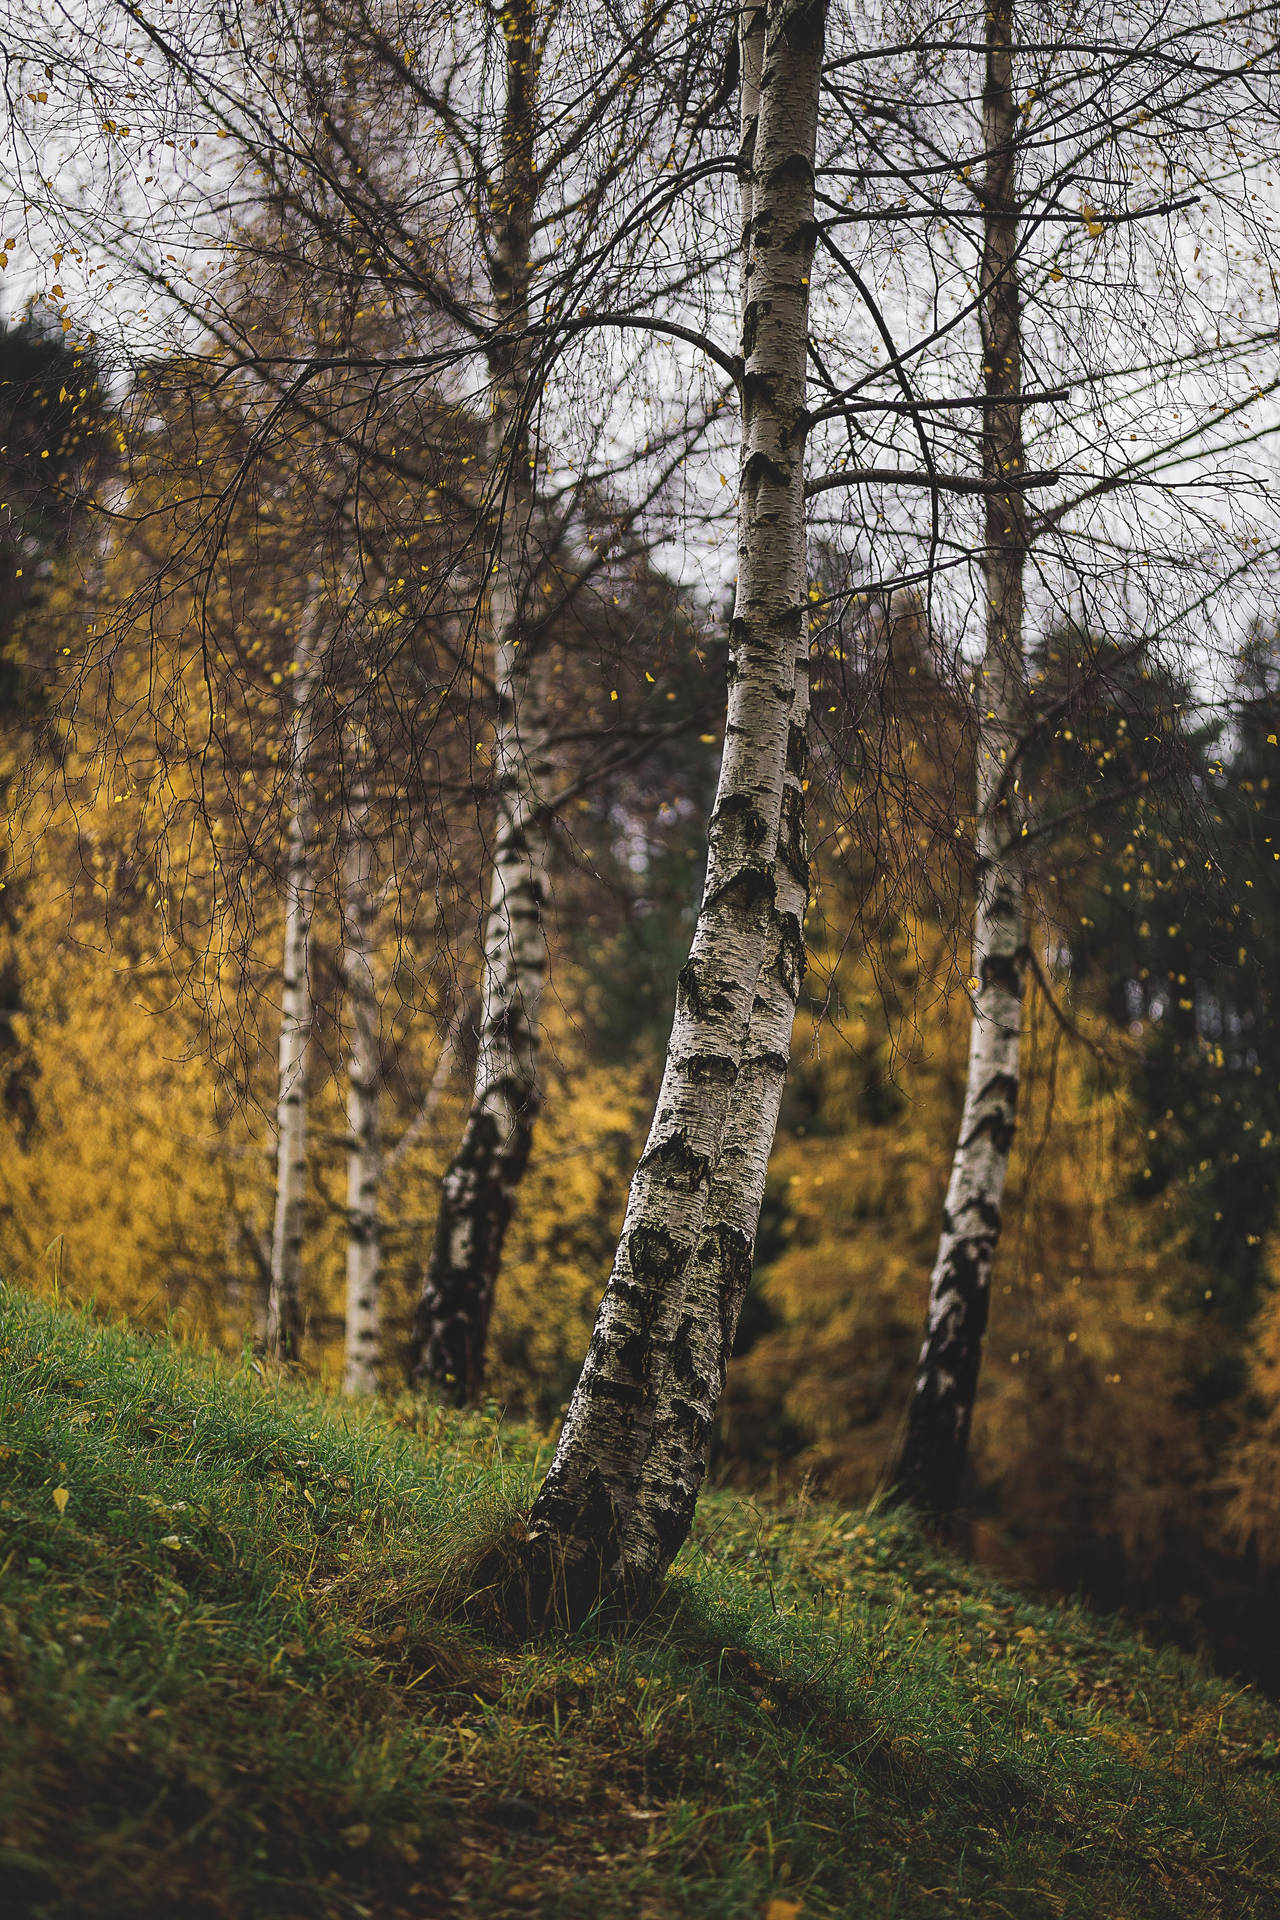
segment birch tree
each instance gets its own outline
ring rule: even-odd
[[[659,1438],[706,1412],[682,1408],[691,1323],[710,1309],[715,1283],[690,1292],[691,1262],[706,1232],[718,1235],[729,1253],[725,1272],[740,1274],[742,1238],[755,1234],[749,1204],[728,1204],[722,1221],[711,1218],[713,1185],[730,1134],[771,934],[796,896],[779,889],[777,868],[796,702],[796,663],[807,629],[804,481],[807,320],[814,239],[814,172],[825,9],[811,0],[771,0],[741,16],[742,132],[743,356],[738,571],[733,618],[725,744],[708,837],[708,871],[690,952],[678,984],[674,1019],[654,1121],[632,1185],[615,1261],[553,1462],[530,1516],[523,1563],[535,1606],[576,1615],[604,1590],[639,1601],[661,1580],[691,1519],[691,1499],[660,1490],[665,1516],[644,1476],[649,1463],[660,1474]],[[680,1451],[701,1444],[689,1424]]]
[[[1025,492],[999,488],[1026,471],[1022,423],[1022,348],[1017,159],[1019,116],[1013,73],[1014,8],[1010,0],[990,0],[981,117],[986,163],[982,189],[983,241],[978,300],[982,343],[982,475],[992,488],[984,501],[982,565],[986,638],[976,684],[974,923],[971,973],[972,1021],[964,1108],[944,1206],[942,1235],[930,1280],[926,1333],[918,1363],[897,1479],[901,1493],[929,1511],[953,1509],[968,1442],[1017,1106],[1022,1000],[1028,961],[1028,928],[1021,846],[1022,807],[1015,767],[1027,711],[1024,571],[1029,543]]]
[[[276,1184],[266,1328],[267,1349],[276,1359],[297,1360],[304,1331],[301,1278],[305,1219],[308,1050],[314,1014],[311,989],[311,931],[314,909],[313,806],[310,788],[313,712],[320,668],[314,602],[303,611],[292,664],[294,700],[289,754],[290,806],[283,886],[284,916],[276,1113]]]
[[[495,695],[495,816],[489,910],[485,928],[479,1042],[471,1108],[462,1140],[443,1179],[434,1239],[415,1322],[412,1376],[460,1403],[475,1397],[483,1381],[485,1344],[505,1235],[530,1149],[538,1105],[539,1011],[547,966],[546,905],[548,728],[547,649],[524,614],[531,583],[532,452],[528,421],[531,357],[529,330],[536,173],[533,144],[538,118],[537,21],[531,0],[517,0],[502,13],[505,74],[492,274],[499,336],[490,353],[489,471],[496,481],[495,528],[485,618],[489,630]]]
[[[379,1044],[379,1001],[374,970],[376,905],[372,887],[373,851],[367,760],[369,747],[359,722],[350,731],[349,791],[344,807],[342,893],[342,970],[347,1028],[347,1216],[346,1305],[343,1387],[351,1395],[377,1391],[380,1323],[380,1242],[379,1223],[381,1062]]]

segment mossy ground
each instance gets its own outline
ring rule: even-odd
[[[528,1645],[500,1644],[449,1617],[459,1569],[519,1513],[537,1470],[537,1446],[488,1419],[373,1411],[8,1294],[0,1336],[0,1912],[38,1920],[470,1915],[646,1920],[844,1915],[913,1920],[955,1915],[1261,1920],[1280,1914],[1280,1708],[1106,1622],[1011,1596],[930,1550],[902,1520],[808,1507],[782,1514],[711,1493],[659,1612],[626,1634],[602,1626]]]

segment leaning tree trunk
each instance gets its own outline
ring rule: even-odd
[[[304,613],[293,661],[293,717],[290,750],[290,809],[284,881],[285,909],[277,1090],[277,1173],[266,1331],[267,1352],[287,1361],[298,1357],[302,1333],[301,1277],[306,1177],[306,1066],[313,1015],[310,979],[310,932],[314,905],[313,828],[309,773],[317,667],[312,631],[314,608]]]
[[[381,1081],[378,1008],[373,962],[374,911],[367,766],[367,739],[355,730],[352,783],[346,809],[342,909],[343,973],[349,1036],[347,1087],[347,1269],[344,1388],[350,1394],[376,1393],[380,1310],[380,1260],[378,1195],[380,1175],[379,1104]]]
[[[767,932],[763,965],[700,1238],[685,1277],[682,1309],[671,1348],[670,1370],[622,1551],[629,1564],[642,1564],[655,1582],[665,1572],[689,1532],[707,1464],[714,1421],[753,1264],[756,1235],[789,1062],[792,1028],[805,969],[803,928],[808,899],[808,853],[804,795],[809,688],[808,630],[798,654],[789,751],[775,879],[776,891]]]
[[[786,1078],[796,1006],[805,971],[804,918],[808,902],[808,848],[804,800],[810,691],[808,619],[799,634],[772,904],[763,961],[739,1071],[727,1113],[719,1161],[711,1183],[703,1229],[685,1276],[682,1309],[672,1344],[670,1370],[623,1546],[624,1559],[645,1564],[653,1581],[662,1577],[688,1533],[706,1469],[715,1416],[754,1259],[755,1239]],[[741,178],[744,296],[751,220],[751,160],[757,123],[764,40],[760,15],[744,26],[741,49]]]
[[[497,702],[494,774],[496,813],[490,902],[485,926],[481,1019],[473,1096],[463,1138],[443,1181],[434,1239],[415,1322],[410,1377],[461,1405],[477,1397],[483,1385],[488,1328],[505,1237],[529,1154],[538,1107],[539,1008],[548,964],[544,924],[549,826],[542,796],[548,774],[546,651],[531,643],[524,615],[530,576],[529,349],[520,336],[528,325],[531,228],[534,206],[533,133],[536,98],[535,20],[530,0],[518,0],[503,15],[507,65],[502,178],[498,191],[498,241],[493,272],[499,322],[512,338],[493,352],[489,468],[498,521],[488,603]]]
[[[943,1229],[931,1281],[926,1327],[895,1481],[897,1492],[927,1513],[944,1516],[955,1510],[967,1452],[1018,1097],[1021,1008],[1028,952],[1024,883],[1019,854],[1022,810],[1012,769],[1024,710],[1024,570],[1028,536],[1023,493],[992,491],[987,497],[984,565],[987,636],[977,694],[976,899],[972,973],[975,983],[966,1094],[944,1209]],[[1013,0],[996,0],[986,15],[984,245],[980,292],[984,383],[983,476],[995,484],[1024,471],[1021,413],[1021,339],[1015,151],[1018,120],[1012,68]]]
[[[632,1185],[615,1262],[550,1471],[531,1512],[522,1569],[532,1608],[577,1616],[604,1591],[641,1603],[662,1577],[693,1511],[690,1497],[660,1498],[644,1480],[649,1461],[658,1475],[667,1436],[685,1417],[673,1402],[684,1391],[685,1320],[716,1310],[709,1286],[693,1293],[693,1260],[709,1222],[751,1237],[750,1200],[719,1224],[710,1213],[716,1176],[733,1133],[733,1117],[770,937],[787,913],[778,883],[778,851],[792,731],[797,655],[806,634],[804,475],[807,322],[814,238],[814,159],[825,15],[822,0],[769,0],[743,15],[744,72],[760,74],[758,100],[745,94],[744,162],[745,270],[738,566],[724,750],[708,836],[708,874],[688,959],[678,981],[674,1019],[654,1122]],[[695,1419],[708,1420],[705,1391]]]

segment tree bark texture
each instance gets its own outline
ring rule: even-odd
[[[1028,534],[1023,494],[994,492],[987,497],[984,551],[986,638],[977,695],[976,831],[976,898],[972,972],[974,999],[965,1101],[945,1203],[943,1229],[931,1278],[926,1331],[917,1367],[896,1483],[899,1492],[924,1511],[945,1516],[956,1509],[966,1458],[1018,1099],[1021,1011],[1028,954],[1024,880],[1019,849],[1023,810],[1012,768],[1025,711],[1024,572]],[[1024,463],[1021,417],[1021,314],[1018,269],[1019,221],[1016,180],[1017,110],[1011,56],[1014,21],[1013,0],[996,0],[986,14],[984,244],[980,289],[984,384],[983,477],[994,480],[1021,473]]]
[[[310,938],[314,906],[313,831],[309,770],[318,664],[314,639],[314,609],[305,612],[292,664],[294,696],[290,756],[290,808],[284,880],[283,974],[277,1084],[277,1171],[266,1332],[267,1352],[286,1361],[298,1358],[303,1330],[301,1283],[306,1177],[306,1069],[313,1014],[310,977]]]
[[[353,772],[347,804],[343,855],[342,948],[344,990],[349,1031],[347,1083],[347,1274],[343,1389],[350,1394],[375,1394],[378,1384],[380,1301],[379,1187],[380,1171],[379,1109],[381,1081],[378,1002],[373,962],[374,909],[367,773],[367,742],[357,730],[353,739]]]
[[[766,936],[764,959],[701,1235],[684,1279],[682,1309],[672,1342],[670,1364],[623,1549],[628,1565],[644,1568],[648,1580],[659,1581],[688,1535],[706,1468],[716,1413],[753,1264],[756,1235],[789,1062],[792,1028],[805,971],[804,920],[808,902],[809,866],[804,792],[809,691],[808,631],[797,654],[790,746],[775,875],[775,896]]]
[[[803,924],[808,902],[808,855],[804,797],[809,703],[809,633],[804,621],[797,651],[772,905],[761,971],[742,1057],[726,1119],[720,1156],[709,1190],[704,1226],[685,1276],[683,1308],[672,1341],[670,1365],[622,1551],[629,1564],[644,1564],[653,1582],[661,1579],[688,1533],[705,1472],[716,1412],[753,1263],[756,1232],[786,1078],[796,1005],[805,970]],[[747,296],[752,199],[751,178],[764,48],[764,20],[758,13],[744,24],[740,48],[742,144],[740,154],[743,294]]]
[[[548,774],[546,650],[525,644],[527,595],[538,564],[532,550],[528,346],[518,338],[529,319],[529,267],[535,196],[534,133],[537,98],[534,8],[519,0],[502,15],[506,54],[503,161],[495,211],[494,298],[504,340],[491,356],[492,405],[488,439],[490,483],[499,504],[487,604],[496,692],[495,817],[491,890],[485,929],[480,1033],[473,1096],[463,1138],[443,1180],[434,1238],[414,1328],[410,1377],[460,1405],[476,1398],[483,1387],[487,1335],[505,1236],[528,1160],[539,1106],[538,1072],[540,1004],[548,965],[544,921],[549,824],[544,802]]]
[[[673,1396],[685,1396],[690,1318],[718,1314],[716,1278],[694,1281],[693,1259],[709,1226],[736,1254],[729,1262],[740,1275],[743,1239],[755,1235],[750,1196],[724,1200],[720,1216],[711,1213],[716,1177],[734,1133],[732,1118],[771,941],[786,920],[788,992],[797,971],[794,898],[779,886],[778,851],[788,773],[798,769],[793,727],[797,657],[807,646],[804,480],[807,321],[814,236],[814,158],[825,17],[822,0],[772,0],[743,14],[743,73],[760,79],[743,90],[745,255],[738,565],[724,750],[709,830],[707,878],[688,959],[679,978],[664,1075],[647,1144],[635,1175],[614,1264],[554,1460],[531,1514],[526,1567],[559,1587],[549,1604],[577,1613],[604,1589],[632,1601],[652,1592],[693,1513],[687,1491],[639,1513],[647,1464],[660,1480],[669,1442],[672,1462],[700,1446],[711,1388],[677,1411]],[[723,1335],[707,1335],[709,1377],[714,1380]]]

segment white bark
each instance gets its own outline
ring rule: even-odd
[[[725,1121],[720,1157],[711,1181],[702,1231],[684,1277],[683,1301],[637,1495],[623,1541],[622,1558],[651,1584],[662,1576],[688,1532],[705,1471],[713,1426],[740,1312],[750,1279],[758,1221],[786,1078],[796,1004],[804,973],[803,921],[809,897],[804,790],[809,693],[808,621],[804,622],[797,653],[773,895],[762,966],[739,1070]],[[741,271],[745,332],[753,198],[752,175],[765,44],[764,17],[761,12],[745,15],[741,33]]]
[[[897,1483],[901,1492],[926,1510],[945,1514],[955,1507],[965,1460],[989,1304],[992,1267],[1000,1234],[1002,1198],[1014,1134],[1019,1081],[1021,1009],[1027,961],[1026,907],[1019,852],[1022,806],[1013,777],[1013,758],[1025,716],[1024,571],[1029,537],[1022,493],[989,494],[985,533],[986,643],[977,689],[976,900],[972,969],[975,985],[965,1104],[945,1202],[943,1230],[931,1279],[926,1333],[918,1363]],[[988,157],[984,189],[984,252],[980,293],[984,387],[984,476],[999,481],[1024,470],[1021,406],[1021,333],[1016,186],[1017,107],[1012,67],[1013,0],[996,0],[988,12],[983,124]]]
[[[346,805],[342,914],[344,992],[349,1031],[347,1085],[347,1278],[343,1390],[352,1394],[376,1393],[378,1385],[380,1302],[379,1190],[380,1175],[379,1107],[380,1097],[379,1012],[373,961],[374,910],[368,788],[366,771],[367,743],[357,731],[353,739],[351,791]]]
[[[685,1277],[683,1306],[638,1495],[624,1541],[624,1560],[651,1581],[661,1577],[688,1533],[706,1469],[715,1416],[752,1267],[760,1212],[787,1074],[796,1006],[805,971],[804,919],[808,903],[808,857],[804,791],[809,693],[808,632],[797,654],[789,757],[775,877],[775,898],[746,1043],[725,1126],[721,1154],[711,1184],[702,1233]]]
[[[499,505],[488,605],[496,695],[493,871],[485,929],[480,1034],[472,1103],[462,1141],[442,1183],[441,1205],[415,1326],[412,1378],[461,1403],[476,1398],[483,1384],[487,1334],[505,1236],[528,1159],[539,1105],[540,1006],[546,971],[548,708],[545,643],[535,652],[528,643],[527,601],[537,562],[531,550],[530,448],[525,416],[530,375],[527,344],[518,337],[527,324],[534,184],[533,133],[537,93],[535,16],[527,0],[516,0],[503,16],[507,69],[497,243],[493,270],[496,313],[506,338],[491,356],[493,399],[488,439],[490,485]]]
[[[310,977],[310,934],[314,907],[313,820],[309,784],[309,768],[318,667],[314,637],[313,607],[304,613],[292,663],[293,715],[290,749],[290,805],[285,867],[281,1016],[278,1050],[277,1107],[277,1172],[266,1333],[267,1352],[285,1360],[297,1358],[303,1329],[301,1282],[306,1173],[306,1068],[313,1017]]]
[[[601,1584],[645,1590],[675,1549],[669,1539],[655,1558],[656,1531],[634,1518],[685,1308],[690,1261],[703,1233],[775,914],[778,852],[798,648],[806,631],[804,476],[807,321],[814,234],[813,173],[825,8],[798,0],[773,0],[743,17],[744,72],[754,71],[753,37],[764,35],[754,139],[744,138],[746,251],[738,582],[732,627],[728,708],[720,778],[709,829],[708,875],[688,961],[680,977],[664,1076],[646,1149],[634,1178],[617,1255],[552,1466],[531,1515],[529,1561],[565,1586],[561,1604],[581,1607]]]

